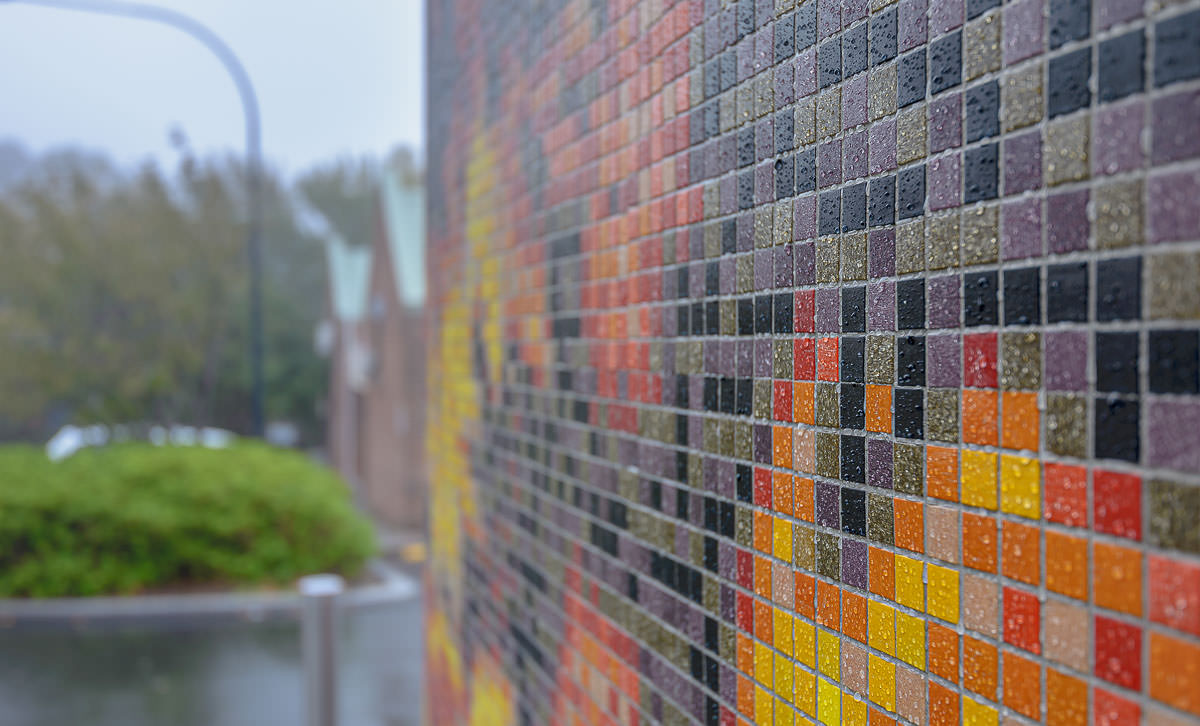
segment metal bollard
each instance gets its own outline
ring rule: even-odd
[[[302,656],[306,678],[307,726],[337,726],[337,598],[344,590],[344,581],[338,575],[320,574],[302,577],[298,585],[302,598]]]

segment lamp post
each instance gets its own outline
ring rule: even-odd
[[[262,270],[262,178],[261,128],[258,102],[249,75],[230,47],[210,29],[188,16],[173,10],[140,3],[121,0],[0,0],[6,2],[131,18],[164,24],[183,32],[200,42],[217,57],[233,79],[239,95],[245,118],[245,137],[247,164],[247,188],[248,220],[247,254],[249,269],[249,322],[252,387],[252,423],[254,435],[262,438],[265,433],[263,350]]]

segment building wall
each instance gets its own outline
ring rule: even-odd
[[[428,377],[432,564],[427,577],[428,723],[973,723],[1200,723],[1200,167],[1200,4],[1119,0],[571,0],[430,0],[428,17],[428,265],[433,318]]]

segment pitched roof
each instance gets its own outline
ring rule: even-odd
[[[395,172],[389,169],[381,173],[380,194],[386,235],[391,257],[396,290],[400,303],[414,307],[424,306],[426,295],[424,221],[424,190],[422,186],[401,184]]]

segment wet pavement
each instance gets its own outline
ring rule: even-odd
[[[96,628],[74,631],[40,629],[20,632],[0,630],[0,724],[19,726],[62,726],[69,723],[96,726],[295,726],[305,723],[299,631],[297,623],[271,622],[211,625]],[[422,684],[421,599],[415,595],[403,601],[358,608],[344,614],[340,645],[339,726],[406,726],[419,724]]]

